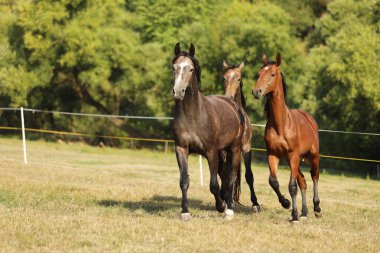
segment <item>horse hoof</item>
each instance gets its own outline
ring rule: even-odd
[[[290,223],[293,224],[299,224],[299,220],[292,217],[290,217],[289,220]]]
[[[191,215],[189,214],[191,213],[181,213],[181,220],[184,221],[188,221],[192,219]]]
[[[255,213],[261,212],[261,208],[260,205],[252,205],[252,211]]]
[[[317,219],[318,218],[322,218],[322,209],[320,212],[314,211],[314,213]]]
[[[225,214],[225,219],[228,220],[233,220],[234,216],[234,211],[231,209],[226,209]]]
[[[216,206],[217,211],[220,213],[225,213],[225,212],[227,209],[227,205],[224,201],[221,207]]]
[[[301,216],[298,218],[302,221],[303,221],[307,220],[307,216]]]
[[[290,204],[291,204],[289,200],[287,199],[286,199],[282,202],[281,203],[282,207],[286,209],[289,209],[290,208]]]

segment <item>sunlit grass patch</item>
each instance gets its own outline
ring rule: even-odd
[[[189,222],[180,221],[181,192],[179,186],[179,172],[174,154],[144,150],[127,150],[84,146],[77,144],[64,144],[39,142],[28,142],[29,165],[23,165],[19,139],[1,139],[0,151],[3,155],[0,162],[0,252],[50,252],[54,251],[65,252],[79,251],[92,252],[231,252],[276,252],[280,251],[309,252],[331,252],[352,251],[378,252],[380,202],[379,185],[378,181],[321,174],[320,187],[321,206],[323,210],[323,219],[316,219],[313,214],[312,195],[312,184],[309,173],[305,172],[308,185],[307,197],[309,210],[309,218],[296,226],[289,224],[290,210],[283,209],[278,202],[277,197],[268,184],[268,170],[266,166],[253,163],[256,192],[263,211],[257,214],[252,213],[249,198],[249,190],[243,179],[241,201],[244,206],[236,205],[234,221],[227,221],[215,210],[214,199],[209,190],[209,175],[207,163],[203,158],[204,187],[200,186],[198,156],[191,156],[189,171],[191,181],[188,193],[190,212],[194,218]],[[288,189],[289,170],[283,167],[278,173],[281,191],[289,198]],[[300,193],[297,206],[301,206]]]

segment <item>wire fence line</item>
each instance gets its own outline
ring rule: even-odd
[[[69,132],[50,130],[27,128],[24,125],[24,111],[33,112],[50,113],[54,113],[66,115],[84,116],[105,117],[131,118],[136,119],[165,119],[163,120],[174,119],[171,117],[156,117],[134,116],[128,116],[95,114],[79,113],[52,111],[24,108],[0,108],[0,110],[9,111],[20,111],[21,118],[22,124],[21,128],[18,127],[0,126],[0,130],[12,130],[16,131],[21,130],[22,132],[24,155],[25,164],[27,163],[26,150],[25,131],[32,132],[45,133],[49,134],[66,135],[101,138],[115,139],[135,141],[161,142],[165,143],[165,150],[167,149],[167,145],[169,142],[173,142],[175,141],[170,139],[154,138],[139,138],[120,136],[98,135],[94,134],[80,133]],[[325,158],[346,160],[357,161],[361,161],[375,163],[380,163],[380,160],[366,159],[362,158],[348,157],[337,156],[320,154],[320,157]],[[356,132],[351,132],[328,130],[319,130],[322,131],[326,131],[344,133],[352,133],[365,134],[367,133]],[[257,151],[266,152],[266,149],[256,148],[251,149]],[[265,127],[265,124],[251,124],[254,126]],[[380,134],[368,133],[372,135],[380,135]]]
[[[53,113],[65,115],[84,116],[90,117],[117,118],[145,119],[168,120],[172,120],[172,117],[157,117],[135,116],[109,115],[97,114],[77,113],[41,110],[26,108],[20,107],[22,108],[0,108],[0,110],[7,111],[20,111],[21,121],[21,128],[15,127],[0,126],[0,129],[7,130],[21,130],[22,134],[23,149],[24,163],[27,164],[27,154],[25,133],[26,131],[43,133],[65,135],[108,138],[113,139],[117,139],[128,140],[132,141],[135,140],[140,141],[161,142],[165,142],[165,152],[167,149],[169,142],[174,142],[174,140],[168,139],[140,138],[129,137],[119,136],[97,135],[82,133],[67,132],[50,130],[35,129],[31,128],[26,128],[24,124],[24,112],[26,111],[34,113],[36,112],[45,113]],[[322,158],[334,159],[369,162],[372,163],[377,163],[377,177],[380,177],[380,168],[379,166],[380,160],[375,160],[359,158],[334,156],[320,154],[319,156]],[[376,135],[380,135],[380,134],[372,133],[351,132],[328,130],[319,130],[321,131],[339,133],[361,134]],[[199,155],[200,177],[200,183],[203,187],[203,172],[202,157],[203,156]],[[257,151],[266,152],[266,149],[258,148],[251,148]],[[254,126],[265,127],[265,124],[251,124]]]
[[[116,115],[98,114],[84,113],[66,112],[46,110],[35,109],[27,108],[23,108],[24,113],[25,111],[35,113],[43,113],[56,114],[76,116],[93,117],[113,118],[130,119],[135,119],[158,120],[172,120],[173,118],[174,117],[158,116],[142,116],[120,115]],[[334,130],[324,129],[320,129],[317,131],[322,132],[334,133],[349,134],[365,135],[376,136],[380,136],[380,133],[362,132],[348,131]],[[22,109],[20,108],[4,108],[0,107],[0,111],[19,111]],[[263,124],[251,124],[253,126],[260,127],[264,127],[267,125]]]
[[[31,132],[63,135],[80,136],[85,137],[100,138],[117,139],[122,140],[137,141],[156,142],[165,143],[165,149],[167,149],[167,143],[174,143],[174,140],[170,139],[147,138],[140,138],[120,136],[102,135],[82,133],[72,132],[59,131],[49,130],[45,130],[30,128],[10,127],[0,126],[0,130],[7,130],[20,131]],[[380,163],[380,160],[369,159],[350,157],[346,157],[320,154],[319,156],[322,158],[336,159],[341,160],[360,161],[365,162],[376,163]],[[250,148],[255,151],[266,152],[267,150],[262,148],[258,148],[252,147],[254,148]]]

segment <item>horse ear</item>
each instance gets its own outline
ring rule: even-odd
[[[195,53],[195,48],[193,44],[191,43],[189,50],[189,53],[191,57],[194,57]]]
[[[265,54],[263,54],[262,59],[263,66],[264,64],[265,66],[267,62],[267,58]]]
[[[180,54],[181,50],[180,47],[180,43],[178,42],[175,46],[174,53],[176,56]]]
[[[224,59],[223,61],[223,66],[225,69],[229,69],[227,68],[229,67],[226,61]]]
[[[281,62],[281,56],[279,52],[278,51],[276,58],[276,65],[279,66],[280,66]]]
[[[245,65],[244,60],[239,66],[239,71],[243,71],[241,70],[243,69]]]

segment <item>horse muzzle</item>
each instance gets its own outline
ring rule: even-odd
[[[182,101],[185,95],[185,89],[179,89],[181,90],[175,89],[173,89],[173,99],[178,101]]]
[[[262,89],[255,89],[251,91],[253,92],[252,93],[255,99],[258,99],[262,97],[263,93]]]

